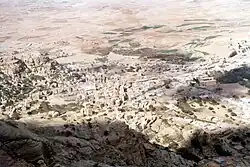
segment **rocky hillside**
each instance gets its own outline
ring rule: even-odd
[[[193,1],[163,0],[146,1],[142,0],[103,0],[65,1],[57,0],[36,1],[26,0],[1,0],[0,7],[0,167],[196,167],[250,167],[250,132],[249,127],[250,121],[250,45],[247,39],[249,28],[249,2],[206,0]]]
[[[244,100],[249,96],[248,85],[248,67],[244,66],[230,70],[228,64],[236,58],[245,58],[239,53],[221,61],[214,60],[211,64],[199,57],[192,54],[175,51],[160,52],[149,48],[137,48],[139,55],[133,56],[121,53],[121,48],[117,47],[105,55],[98,56],[91,64],[78,62],[66,64],[58,63],[59,60],[65,62],[68,56],[64,57],[48,52],[34,52],[24,55],[7,53],[1,57],[0,77],[1,117],[0,127],[1,143],[0,152],[1,166],[5,167],[38,166],[51,166],[55,167],[66,166],[78,167],[83,166],[146,166],[150,167],[177,166],[226,166],[249,166],[250,161],[248,153],[249,136],[247,113],[243,113],[237,106],[245,107]],[[214,70],[203,70],[214,64],[223,67],[220,71]],[[115,56],[121,59],[116,60]]]

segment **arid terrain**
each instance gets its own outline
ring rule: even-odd
[[[0,0],[0,167],[195,167],[250,167],[250,51],[249,28],[250,24],[249,1],[237,0],[224,1],[220,0],[187,0],[183,1],[177,0],[74,0],[70,1],[48,0]]]

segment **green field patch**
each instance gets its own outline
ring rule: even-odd
[[[209,26],[197,26],[199,27],[195,27],[187,29],[188,30],[206,30],[213,27]]]
[[[169,54],[177,53],[179,50],[177,49],[170,49],[166,50],[161,50],[159,51],[160,53]]]
[[[113,35],[118,34],[114,32],[105,32],[102,34]]]
[[[144,26],[141,28],[145,30],[150,29],[157,29],[163,27],[165,25],[156,25],[152,26]]]
[[[212,35],[214,36],[209,36],[204,39],[204,40],[208,40],[216,38],[222,35]]]
[[[186,23],[176,26],[178,27],[182,27],[194,25],[201,25],[202,24],[213,25],[214,23],[200,22],[194,22],[192,23]]]
[[[121,41],[118,39],[111,39],[113,40],[108,40],[109,43],[117,42]]]

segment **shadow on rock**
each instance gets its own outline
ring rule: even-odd
[[[208,133],[201,130],[197,130],[187,143],[185,147],[178,149],[179,153],[185,158],[194,161],[198,163],[198,166],[207,166],[211,165],[218,166],[235,166],[246,167],[250,166],[250,151],[249,153],[250,145],[250,128],[232,128],[224,130],[219,130],[214,133]]]
[[[243,86],[250,88],[250,67],[248,66],[244,66],[242,67],[236,68],[226,72],[224,74],[222,73],[218,73],[214,74],[215,79],[220,83],[238,83]]]
[[[246,128],[232,129],[225,130],[212,133],[207,133],[201,130],[197,130],[184,147],[178,149],[178,153],[171,152],[168,148],[155,144],[150,143],[148,138],[142,134],[130,129],[125,123],[119,122],[92,122],[73,124],[68,124],[53,126],[42,126],[35,123],[30,123],[26,124],[12,121],[0,121],[0,153],[1,167],[44,167],[48,166],[57,167],[63,166],[72,167],[109,167],[118,166],[151,167],[186,167],[197,166],[202,167],[207,165],[222,166],[237,166],[246,167],[250,166],[250,152],[249,154],[250,129]]]
[[[119,122],[98,122],[75,124],[67,124],[55,126],[38,126],[38,123],[32,123],[24,124],[19,122],[9,121],[0,121],[0,133],[1,137],[0,142],[0,149],[1,167],[36,166],[42,167],[49,166],[57,167],[61,166],[74,167],[98,167],[123,166],[158,167],[181,167],[194,166],[195,162],[183,158],[179,155],[168,150],[168,149],[155,144],[151,144],[146,137],[142,134],[130,129],[125,123]]]

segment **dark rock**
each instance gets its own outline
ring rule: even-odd
[[[238,52],[234,51],[230,53],[229,57],[233,57],[237,55],[237,53]]]

